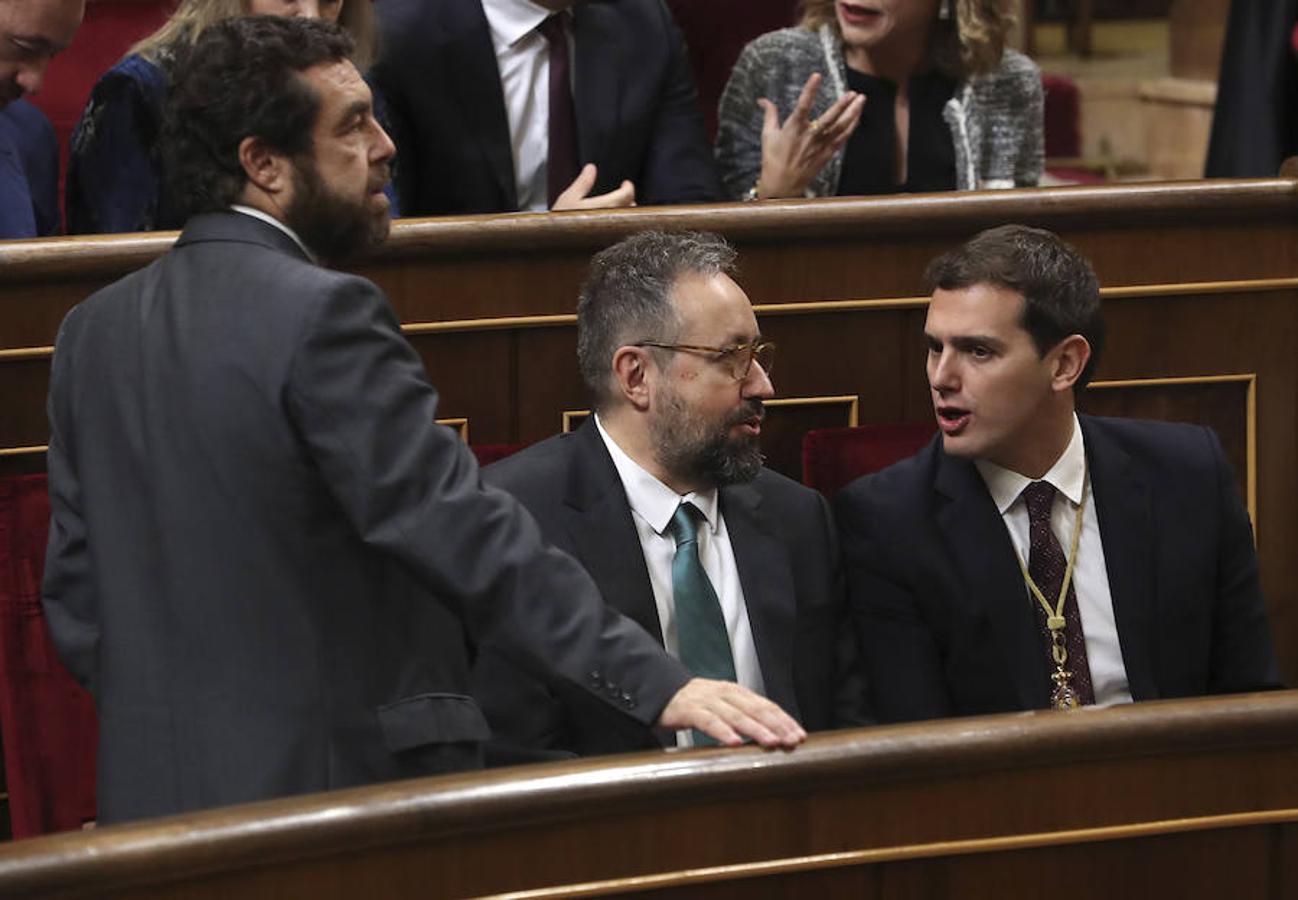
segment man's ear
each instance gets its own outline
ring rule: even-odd
[[[258,137],[248,136],[239,143],[238,158],[249,182],[261,191],[270,195],[280,194],[288,188],[290,183],[291,164],[288,158]]]
[[[1050,353],[1054,359],[1052,378],[1052,389],[1058,392],[1073,388],[1090,360],[1092,351],[1088,341],[1082,335],[1073,334],[1060,341]]]
[[[653,365],[649,351],[642,347],[622,346],[615,351],[612,362],[612,373],[615,383],[615,393],[619,394],[634,408],[642,412],[647,410],[650,404],[651,384],[654,375],[650,370]]]

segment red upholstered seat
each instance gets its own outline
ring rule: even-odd
[[[932,420],[922,423],[906,423],[812,430],[804,435],[802,447],[803,482],[830,498],[855,478],[878,471],[915,453],[927,443],[937,428]]]
[[[508,456],[526,447],[527,443],[507,443],[503,444],[485,444],[469,445],[479,465],[484,467]]]
[[[70,676],[56,655],[39,600],[50,514],[46,478],[43,474],[0,479],[0,723],[13,836],[17,838],[79,827],[95,817],[95,756],[98,740],[97,720],[92,699]]]

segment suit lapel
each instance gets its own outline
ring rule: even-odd
[[[1129,454],[1109,438],[1101,423],[1087,416],[1080,416],[1088,465],[1121,650],[1130,690],[1134,700],[1158,699],[1158,693],[1153,674],[1153,657],[1150,644],[1154,636],[1153,603],[1155,584],[1152,561],[1154,552],[1152,516],[1148,486],[1136,471]]]
[[[662,630],[644,556],[626,496],[616,469],[593,422],[586,422],[569,440],[577,442],[570,464],[565,499],[565,519],[573,546],[580,549],[581,561],[599,587],[605,602],[636,622],[661,644]]]
[[[590,2],[576,5],[573,14],[573,29],[575,52],[575,72],[574,101],[578,131],[579,163],[596,162],[600,167],[597,184],[592,193],[603,193],[618,186],[612,180],[616,174],[611,165],[620,104],[622,65],[626,62],[621,44],[617,13],[609,4]]]
[[[1006,527],[975,467],[968,461],[950,458],[939,449],[935,487],[945,501],[938,506],[937,519],[957,565],[964,601],[987,618],[995,645],[990,651],[1011,676],[1018,704],[1027,710],[1049,706],[1049,675],[1044,646]]]
[[[721,492],[721,507],[737,566],[746,609],[767,696],[795,717],[799,716],[792,674],[796,630],[795,587],[785,546],[775,535],[774,529],[761,509],[761,495],[750,485],[724,487]]]
[[[506,200],[505,208],[512,210],[518,206],[509,128],[500,76],[488,25],[479,0],[439,0],[432,8],[441,8],[442,25],[438,31],[446,36],[443,44],[430,50],[433,56],[444,61],[441,76],[444,89],[454,94],[467,126],[467,133],[447,139],[474,141]],[[444,177],[455,178],[457,173],[447,172]]]

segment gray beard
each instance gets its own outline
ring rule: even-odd
[[[729,431],[734,425],[747,420],[761,409],[760,401],[750,401],[715,430],[691,416],[679,398],[673,395],[668,399],[667,408],[651,419],[650,433],[658,463],[666,471],[685,480],[717,487],[750,482],[759,474],[764,462],[757,437],[746,437],[732,438]]]

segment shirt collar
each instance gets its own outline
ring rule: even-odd
[[[524,37],[532,32],[546,19],[555,13],[530,0],[483,0],[483,9],[494,40],[498,45],[512,46]]]
[[[275,227],[290,237],[303,251],[312,262],[319,263],[318,259],[300,238],[294,230],[278,219],[262,210],[242,204],[231,204],[230,209],[234,211],[260,220]]]
[[[1064,452],[1040,480],[1050,483],[1075,506],[1081,502],[1086,474],[1084,440],[1078,419],[1074,412],[1072,437]],[[975,460],[975,465],[980,473],[999,512],[1004,515],[1033,480],[1018,473],[985,460]]]
[[[594,415],[595,425],[615,465],[632,510],[648,523],[657,534],[664,535],[679,504],[686,500],[698,508],[705,518],[710,531],[715,534],[718,527],[718,492],[716,488],[679,495],[646,470],[627,454],[606,431],[599,420],[598,415]]]

